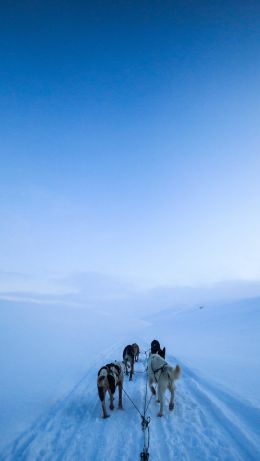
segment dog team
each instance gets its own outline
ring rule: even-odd
[[[122,401],[122,395],[124,379],[124,372],[129,378],[131,382],[133,378],[135,364],[139,359],[140,350],[138,344],[134,343],[125,347],[123,351],[123,361],[115,361],[100,368],[97,379],[98,394],[101,402],[103,418],[106,418],[110,416],[107,412],[105,403],[106,393],[108,393],[110,402],[110,410],[114,410],[114,395],[117,387],[118,389],[118,408],[123,410]],[[179,364],[174,368],[165,361],[165,355],[166,353],[165,346],[162,350],[158,339],[151,342],[150,354],[148,360],[148,380],[150,389],[153,395],[156,395],[156,390],[154,386],[157,385],[157,402],[161,404],[157,416],[163,416],[164,395],[167,388],[170,392],[170,396],[169,409],[171,412],[174,408],[174,381],[180,377],[181,370]]]

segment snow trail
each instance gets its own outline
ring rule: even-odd
[[[98,361],[90,366],[86,374],[65,398],[57,403],[45,416],[40,418],[31,428],[9,445],[0,457],[1,461],[82,461],[120,461],[138,461],[143,447],[143,435],[140,416],[128,398],[123,394],[123,410],[117,409],[117,390],[115,401],[115,411],[108,411],[112,416],[104,421],[101,417],[101,406],[97,395],[96,378],[98,369],[104,364],[112,360],[121,358],[123,346],[116,344],[104,352]],[[231,396],[227,392],[197,375],[192,369],[182,364],[182,377],[176,382],[175,409],[170,413],[166,404],[163,418],[157,418],[158,406],[153,396],[147,414],[151,416],[150,431],[150,461],[173,460],[242,461],[256,461],[260,459],[259,435],[256,429],[260,411]],[[146,382],[146,374],[142,373],[146,366],[145,356],[141,355],[133,381],[129,382],[126,376],[124,385],[125,389],[141,412],[143,411]],[[178,361],[172,356],[168,356],[167,361],[174,366]],[[150,399],[150,389],[146,397]]]

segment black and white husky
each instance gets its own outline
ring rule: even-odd
[[[160,355],[156,354],[151,354],[148,359],[148,373],[149,385],[152,393],[156,396],[156,391],[153,384],[157,384],[157,400],[160,404],[160,408],[159,412],[157,416],[163,416],[164,395],[167,388],[169,389],[171,395],[169,405],[169,410],[173,410],[174,406],[174,381],[180,377],[181,370],[179,364],[174,368],[167,363]]]
[[[103,418],[109,417],[106,408],[105,400],[106,392],[108,391],[110,399],[110,409],[113,410],[114,408],[114,394],[117,386],[118,388],[119,397],[118,404],[118,408],[122,410],[122,391],[124,376],[122,362],[115,361],[104,366],[99,370],[97,380],[98,394],[101,402],[103,414]]]

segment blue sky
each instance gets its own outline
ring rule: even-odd
[[[233,279],[260,280],[260,156],[259,152],[260,6],[258,1],[235,2],[131,1],[104,2],[72,1],[29,1],[9,2],[1,6],[0,49],[0,130],[1,144],[0,199],[1,218],[0,235],[0,272],[26,274],[96,272],[154,285],[195,285]]]

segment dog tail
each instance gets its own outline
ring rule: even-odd
[[[181,369],[179,365],[177,364],[174,370],[174,377],[175,381],[177,378],[178,380],[181,374]]]

